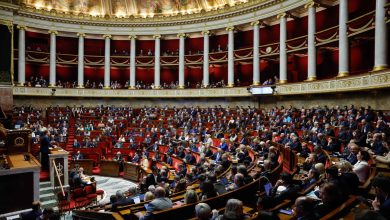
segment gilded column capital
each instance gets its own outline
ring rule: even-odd
[[[20,29],[27,30],[27,26],[23,25],[17,25],[17,29]]]
[[[189,34],[183,33],[179,33],[178,32],[177,37],[182,38],[183,37],[184,38],[189,37]]]
[[[86,36],[85,33],[82,33],[81,32],[77,33],[77,36],[80,37],[85,37]]]
[[[260,23],[260,21],[258,20],[254,21],[253,21],[249,24],[252,26],[258,26]]]
[[[278,14],[277,17],[278,19],[288,17],[288,14],[285,12]]]
[[[113,36],[109,34],[105,34],[104,33],[103,38],[107,39],[107,38],[111,39],[112,37]]]
[[[135,35],[129,35],[128,38],[131,39],[137,39],[137,36]]]
[[[153,38],[156,39],[160,39],[161,37],[161,35],[160,34],[157,34],[153,35]]]
[[[51,34],[58,35],[58,31],[54,30],[49,30],[48,33]]]
[[[229,26],[228,28],[227,26],[225,30],[228,31],[234,31],[235,29],[235,27],[233,26]]]
[[[201,34],[204,35],[211,35],[212,33],[212,32],[208,30],[205,30],[201,31]]]
[[[306,8],[304,9],[307,9],[311,7],[317,7],[320,5],[315,1],[313,0],[309,0],[308,3],[306,3],[304,7]]]

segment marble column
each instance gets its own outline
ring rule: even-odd
[[[228,31],[228,80],[227,87],[233,87],[234,85],[234,27],[231,26],[226,28],[226,31]]]
[[[259,43],[260,39],[259,32],[259,21],[255,21],[250,24],[253,26],[253,85],[256,86],[260,84],[260,77],[259,58]]]
[[[387,2],[387,0],[376,0],[375,21],[375,55],[374,66],[373,71],[379,71],[387,68],[388,67],[387,60],[387,31],[385,17],[386,19],[386,11],[385,6]]]
[[[17,28],[19,29],[18,56],[18,85],[20,86],[24,86],[25,82],[25,55],[26,57],[25,46],[26,42],[25,41],[25,33],[26,27],[24,26],[18,25]]]
[[[160,84],[160,43],[161,35],[154,35],[153,37],[155,40],[155,56],[154,65],[155,63],[154,70],[154,87],[155,89],[159,89],[161,87]]]
[[[347,29],[348,15],[348,0],[340,0],[339,3],[339,56],[339,66],[338,77],[342,77],[350,75],[349,74],[349,45]]]
[[[206,88],[209,86],[209,39],[210,31],[206,30],[201,32],[204,38],[203,58],[203,87]]]
[[[182,89],[186,88],[185,87],[185,73],[184,75],[185,69],[185,40],[186,34],[184,33],[180,33],[176,36],[179,37],[179,87],[177,88]]]
[[[282,84],[287,83],[287,51],[286,47],[287,31],[286,27],[287,15],[286,13],[282,13],[277,16],[280,21],[280,44],[279,48],[280,52],[279,51],[280,56],[279,61],[279,83]]]
[[[317,79],[316,68],[316,44],[315,40],[316,24],[316,4],[314,1],[310,0],[305,6],[305,7],[308,11],[308,62],[308,66],[307,81],[312,81]]]
[[[78,38],[79,36],[78,53],[78,83],[77,87],[80,88],[84,88],[84,40],[85,34],[83,33],[77,33]]]
[[[50,57],[49,76],[49,87],[55,87],[56,85],[56,36],[58,33],[57,31],[53,30],[49,30],[48,32],[50,35]]]
[[[104,68],[104,89],[110,89],[110,53],[110,41],[112,37],[111,35],[107,34],[106,34],[102,36],[105,40],[105,51]]]
[[[136,75],[136,40],[137,36],[133,35],[131,35],[130,37],[129,35],[130,41],[130,80],[129,89],[135,89]]]

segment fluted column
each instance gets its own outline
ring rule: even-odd
[[[287,55],[286,44],[287,34],[286,25],[287,15],[286,13],[282,13],[277,16],[280,20],[280,43],[279,50],[280,48],[279,68],[279,82],[280,84],[287,83]]]
[[[316,45],[315,41],[316,23],[316,4],[314,1],[310,0],[309,1],[305,6],[305,8],[309,10],[308,11],[308,68],[307,79],[308,81],[312,81],[317,79],[316,68]]]
[[[112,36],[108,34],[106,34],[102,36],[105,40],[105,51],[104,68],[104,87],[105,89],[109,89],[110,87],[110,41]]]
[[[136,40],[137,36],[133,35],[131,35],[130,37],[129,35],[130,41],[130,82],[129,89],[133,89],[135,88],[136,70]]]
[[[185,40],[186,34],[182,33],[180,33],[176,36],[179,37],[179,87],[180,89],[184,89],[185,87],[185,73],[184,75],[185,69]]]
[[[57,31],[53,30],[49,30],[48,32],[50,35],[50,57],[49,76],[49,87],[55,87],[56,85],[56,36],[58,33]]]
[[[234,27],[227,27],[226,29],[228,32],[228,81],[227,86],[229,87],[233,87],[234,85]]]
[[[155,89],[159,89],[160,87],[160,43],[161,35],[154,35],[153,37],[155,40],[155,56],[154,65],[155,63],[154,70],[154,87]]]
[[[375,58],[373,71],[379,71],[387,68],[388,67],[387,60],[387,40],[388,42],[387,35],[385,16],[386,14],[385,6],[387,2],[387,0],[376,0],[375,21]]]
[[[349,74],[349,44],[347,31],[348,11],[348,0],[340,0],[339,3],[339,68],[338,77],[342,77],[350,75]]]
[[[207,88],[209,85],[209,39],[210,31],[206,30],[201,32],[204,38],[203,58],[203,87]]]
[[[83,88],[84,86],[84,40],[85,34],[83,33],[77,33],[78,38],[79,36],[78,53],[78,88]]]
[[[259,58],[259,40],[260,42],[259,33],[259,21],[255,21],[250,24],[253,26],[253,85],[259,85],[260,83],[260,77]]]
[[[25,33],[26,27],[24,26],[18,25],[17,27],[19,30],[18,55],[18,82],[19,86],[24,86],[25,82]]]

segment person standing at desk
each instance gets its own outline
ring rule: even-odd
[[[123,155],[122,155],[120,151],[118,151],[116,155],[113,159],[113,160],[118,162],[120,171],[123,171],[124,165]]]
[[[49,169],[49,158],[48,153],[49,155],[49,148],[52,147],[49,137],[50,133],[48,130],[45,130],[42,138],[41,141],[40,149],[41,157],[42,170],[48,171]]]
[[[76,160],[80,160],[84,159],[83,154],[82,155],[80,151],[77,151],[77,153],[73,155],[73,159]]]

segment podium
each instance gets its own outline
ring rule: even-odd
[[[129,162],[128,162],[124,164],[124,174],[123,178],[133,181],[137,182],[139,181],[140,173],[140,165]]]
[[[65,188],[69,187],[68,166],[68,155],[69,153],[61,148],[55,148],[51,149],[49,154],[50,174],[50,179],[51,185],[55,188],[61,186]],[[57,169],[54,168],[56,167]]]
[[[106,176],[117,177],[119,176],[119,164],[117,161],[107,160],[101,160],[100,163],[100,175]]]
[[[0,201],[0,218],[6,213],[15,212],[19,213],[31,208],[31,205],[33,201],[39,200],[39,180],[41,164],[39,162],[35,157],[28,153],[18,154],[8,155],[6,159],[8,162],[10,169],[0,169],[0,194],[2,198]]]
[[[30,152],[31,146],[31,137],[32,131],[29,129],[22,129],[18,130],[7,130],[6,140],[7,152],[9,154],[16,154],[21,153]]]

